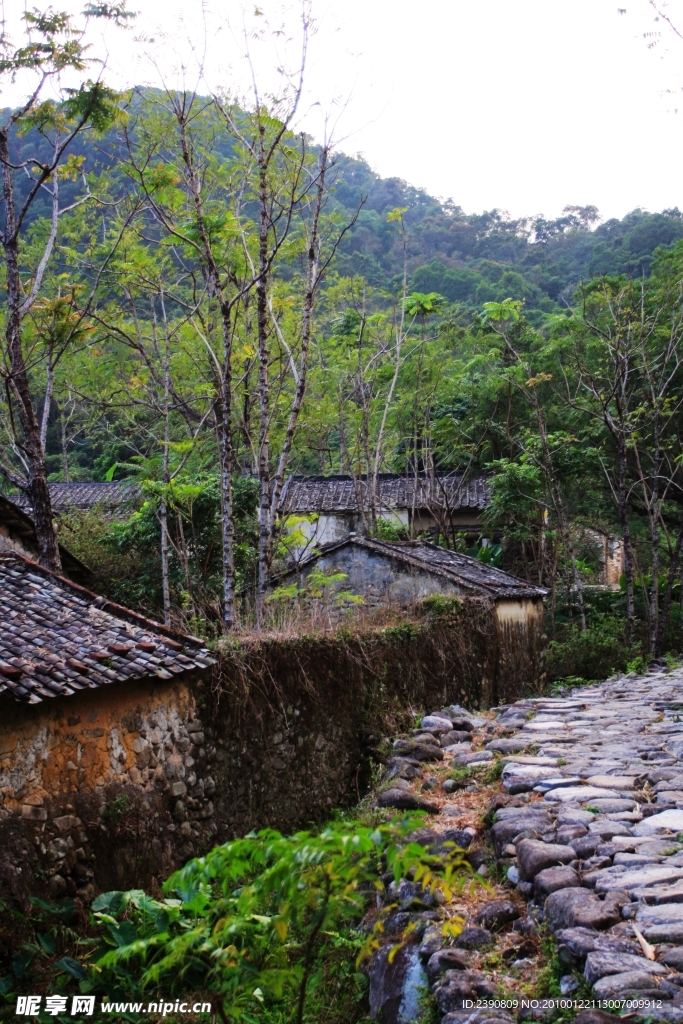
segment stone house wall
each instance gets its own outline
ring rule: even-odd
[[[361,536],[366,534],[370,513],[367,509],[365,516],[360,512],[326,512],[317,514],[291,513],[290,533],[295,530],[301,541],[292,548],[301,557],[307,554],[315,547],[323,547],[343,541],[353,534]],[[438,525],[436,517],[427,509],[417,509],[413,517],[412,509],[405,508],[379,509],[376,517],[398,531],[410,532],[412,518],[413,535],[436,532]],[[479,509],[463,508],[450,512],[451,529],[479,534],[484,527]]]
[[[197,706],[206,683],[192,675],[171,681],[127,682],[28,705],[5,698],[0,699],[0,896],[43,891],[54,897],[79,894],[87,898],[95,889],[131,885],[136,876],[163,875],[208,844],[217,831],[211,797],[215,789],[210,765],[216,749],[207,744]]]
[[[300,574],[301,580],[305,581],[312,571],[322,571],[326,573],[341,572],[347,576],[336,588],[361,596],[365,605],[371,608],[387,604],[407,606],[431,595],[460,596],[464,592],[456,584],[436,574],[414,568],[397,560],[389,560],[385,555],[351,544],[322,555],[313,563],[303,566]],[[292,577],[288,576],[284,583],[291,582]]]

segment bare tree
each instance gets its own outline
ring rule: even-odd
[[[27,100],[8,115],[0,126],[0,167],[2,186],[0,238],[6,274],[6,308],[1,373],[4,382],[13,437],[13,451],[19,458],[19,469],[7,458],[0,459],[0,470],[9,482],[26,493],[33,509],[40,563],[53,570],[61,569],[45,462],[45,439],[55,368],[70,342],[77,336],[93,297],[81,308],[55,344],[41,345],[38,339],[27,359],[26,321],[42,295],[62,216],[92,198],[84,174],[82,195],[65,206],[60,204],[60,180],[66,174],[79,172],[80,162],[68,153],[75,139],[88,129],[102,131],[112,123],[117,113],[117,96],[100,81],[82,83],[79,89],[66,89],[61,80],[67,70],[82,73],[94,62],[87,55],[86,34],[91,18],[105,18],[121,24],[129,16],[123,2],[91,6],[79,26],[67,15],[52,10],[24,13],[25,39],[16,49],[4,30],[0,39],[0,75],[12,79],[20,73],[33,72],[36,81]],[[48,234],[35,263],[31,264],[23,243],[38,201],[47,194],[51,209]],[[29,131],[29,155],[17,155],[15,141],[18,131]],[[57,104],[43,98],[49,83],[57,86],[62,98]],[[37,394],[37,370],[42,367],[46,381],[43,395]]]

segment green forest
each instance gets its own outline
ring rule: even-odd
[[[376,483],[378,473],[488,475],[493,499],[474,553],[486,561],[500,543],[505,567],[549,588],[548,617],[556,675],[595,676],[631,662],[674,654],[681,646],[683,511],[681,444],[683,217],[677,209],[601,221],[597,208],[567,206],[559,219],[512,219],[498,209],[474,215],[395,178],[380,178],[367,164],[293,130],[297,88],[250,107],[218,94],[135,88],[123,95],[92,79],[86,49],[88,23],[98,17],[126,21],[122,7],[94,8],[79,30],[61,14],[27,15],[25,44],[5,51],[2,73],[37,72],[39,87],[22,108],[3,110],[0,143],[2,169],[3,335],[0,472],[7,495],[26,494],[33,510],[42,564],[60,569],[48,481],[132,480],[141,485],[144,501],[125,519],[75,513],[58,522],[59,540],[91,568],[101,593],[208,638],[236,629],[262,629],[268,619],[267,582],[282,555],[282,524],[276,510],[285,480],[291,472],[365,475]],[[619,592],[593,587],[599,563],[592,540],[596,530],[622,540],[625,566]],[[41,87],[67,69],[80,73],[82,83],[51,100]],[[439,542],[472,551],[473,539],[445,534]]]

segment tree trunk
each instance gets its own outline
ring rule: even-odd
[[[231,364],[229,350],[225,355],[220,382],[220,392],[215,408],[220,474],[222,559],[223,581],[223,626],[225,632],[229,632],[235,625],[234,543],[234,525],[232,491],[233,459],[231,428]],[[225,341],[225,346],[229,348],[229,342]]]
[[[231,308],[222,288],[220,275],[206,226],[201,187],[201,176],[196,167],[194,155],[187,134],[188,119],[187,112],[182,105],[174,105],[174,114],[178,122],[183,159],[188,172],[188,179],[202,251],[202,271],[208,287],[209,296],[216,300],[220,311],[223,347],[222,364],[216,375],[217,395],[214,407],[214,413],[218,442],[220,488],[223,589],[223,629],[228,633],[235,625],[234,540],[234,525],[232,492],[233,458],[232,435],[232,339]]]
[[[318,244],[319,222],[325,196],[325,182],[328,154],[327,148],[322,150],[316,200],[310,234],[308,239],[306,288],[303,307],[301,329],[301,351],[294,398],[291,406],[276,473],[272,482],[272,491],[270,501],[270,514],[271,536],[275,526],[278,506],[298,420],[306,392],[309,353],[313,322],[313,312],[316,292],[320,281],[318,258]]]
[[[269,447],[270,403],[268,365],[268,307],[267,303],[268,265],[268,232],[269,224],[267,167],[263,151],[265,127],[261,125],[261,164],[259,172],[259,275],[256,287],[257,305],[258,356],[259,360],[258,381],[260,412],[259,446],[258,453],[259,501],[258,525],[259,529],[258,548],[258,570],[256,604],[256,630],[263,628],[268,577],[270,567],[271,535],[270,509],[271,505]]]
[[[557,571],[559,556],[559,546],[555,540],[554,549],[554,553],[553,566],[551,574],[551,636],[554,641],[556,638],[556,618],[557,596]]]
[[[24,487],[32,507],[40,564],[53,571],[61,572],[61,562],[54,524],[51,498],[48,484],[44,450],[41,440],[41,425],[34,409],[21,343],[21,326],[19,314],[18,263],[15,252],[11,252],[7,257],[8,301],[7,347],[10,357],[10,392],[19,416],[23,436],[16,437],[17,443],[21,449],[28,464],[28,479]]]
[[[170,363],[170,349],[167,328],[165,334],[164,383],[164,438],[162,484],[162,496],[160,506],[162,590],[164,622],[169,627],[171,623],[171,610],[169,572],[169,548],[168,525],[167,490],[170,483],[169,460],[169,444],[170,440],[169,421]]]
[[[630,525],[628,517],[627,498],[627,454],[623,437],[619,443],[619,457],[618,496],[618,511],[624,548],[624,568],[626,603],[627,637],[629,646],[633,646],[635,639],[635,617],[633,571]]]
[[[376,534],[377,526],[378,483],[384,433],[387,419],[400,371],[402,346],[405,339],[405,312],[407,293],[407,239],[404,221],[401,219],[403,258],[403,273],[401,297],[401,307],[396,330],[395,359],[395,369],[387,396],[377,437],[372,478],[372,494],[371,515],[372,533]]]
[[[545,425],[537,394],[534,389],[533,396],[539,433],[542,445],[542,450],[547,472],[551,482],[556,513],[566,554],[571,566],[580,620],[581,630],[585,631],[587,627],[586,622],[583,588],[578,569],[575,552],[568,521],[564,509],[559,482],[556,475],[548,443]],[[569,600],[569,610],[571,616],[571,583],[568,588]]]
[[[171,609],[169,575],[169,556],[168,533],[168,510],[165,495],[161,498],[160,507],[161,549],[161,566],[164,625],[171,626]]]
[[[65,484],[69,482],[68,446],[66,430],[66,425],[64,419],[64,413],[62,408],[60,414],[61,440],[62,464],[62,470]]]
[[[647,499],[645,479],[642,480],[643,494],[647,504],[650,529],[651,555],[651,568],[652,574],[649,598],[649,651],[654,657],[659,633],[659,527],[660,505],[659,492],[660,456],[659,425],[656,419],[657,415],[655,406],[655,419],[653,435],[652,488],[649,501]]]
[[[45,470],[44,456],[35,459],[31,458],[29,465],[29,476],[26,491],[33,510],[33,517],[38,545],[38,559],[41,565],[55,572],[61,573],[62,569],[59,549],[53,517],[51,498]]]
[[[41,425],[34,406],[22,346],[22,287],[19,268],[18,243],[15,221],[13,184],[7,133],[0,131],[0,159],[2,163],[5,222],[2,240],[5,258],[7,303],[6,338],[6,350],[9,372],[6,376],[9,401],[16,409],[21,427],[21,434],[14,427],[15,439],[28,465],[28,478],[23,485],[32,507],[40,565],[53,571],[61,572],[61,559],[54,525],[51,498],[48,486],[44,447],[41,441]]]

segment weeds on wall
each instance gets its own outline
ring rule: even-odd
[[[348,700],[356,712],[360,703],[368,719],[390,717],[392,726],[413,724],[408,708],[458,698],[469,706],[480,707],[492,696],[485,688],[494,679],[497,653],[495,628],[491,605],[485,600],[462,601],[434,598],[406,610],[402,615],[382,609],[373,622],[342,626],[325,633],[223,638],[214,646],[220,660],[214,670],[211,688],[214,714],[227,702],[234,721],[246,714],[259,718],[268,712],[280,714],[295,693],[324,706],[333,692],[336,700]]]

